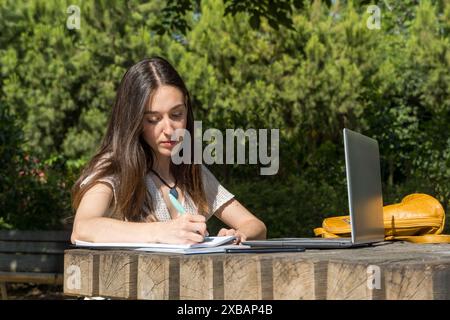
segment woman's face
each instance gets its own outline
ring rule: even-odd
[[[177,143],[170,138],[176,129],[185,129],[187,120],[187,109],[182,91],[175,87],[164,85],[158,88],[154,94],[144,114],[143,127],[143,138],[158,156],[171,157],[171,152]]]

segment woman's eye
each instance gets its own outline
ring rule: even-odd
[[[149,124],[156,124],[162,119],[160,118],[148,118],[146,119]],[[183,117],[183,113],[182,112],[179,112],[171,114],[171,117],[175,119],[181,119]]]
[[[147,119],[148,123],[153,124],[159,123],[157,122],[160,120],[153,118],[151,119]]]

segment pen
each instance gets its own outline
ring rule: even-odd
[[[187,214],[186,213],[186,211],[179,201],[170,193],[169,194],[169,200],[170,200],[172,204],[180,214],[181,215]],[[209,236],[208,232],[206,232],[206,236]],[[200,234],[200,232],[198,231],[196,232]]]
[[[186,213],[186,211],[179,201],[170,193],[169,194],[169,198],[172,204],[181,215],[187,214]]]

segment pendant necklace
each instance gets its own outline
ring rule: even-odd
[[[163,179],[162,178],[157,172],[152,169],[150,170],[166,185],[169,189],[169,193],[174,197],[177,199],[178,199],[178,193],[176,189],[177,184],[177,180],[175,178],[175,183],[173,187],[172,187]]]

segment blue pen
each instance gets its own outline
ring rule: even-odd
[[[181,215],[187,214],[186,213],[186,211],[179,201],[170,193],[169,194],[169,198],[172,204]]]
[[[169,199],[174,207],[175,207],[178,212],[182,215],[186,214],[186,211],[179,201],[170,193],[169,194]],[[207,231],[206,234],[207,237],[209,235]],[[196,232],[200,234],[200,232],[198,231]]]

